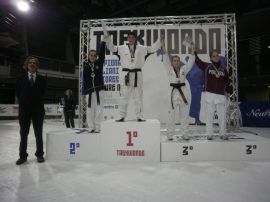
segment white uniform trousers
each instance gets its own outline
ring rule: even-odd
[[[213,118],[215,110],[217,111],[219,127],[219,133],[220,135],[224,135],[226,131],[226,97],[223,95],[216,94],[208,92],[207,91],[205,95],[206,113],[206,131],[207,135],[213,135]]]
[[[174,108],[173,109],[170,101],[170,107],[168,115],[167,130],[167,134],[173,136],[175,131],[175,115],[176,113],[179,114],[179,112],[182,119],[180,129],[180,133],[183,135],[188,135],[189,125],[189,116],[190,102],[188,99],[188,104],[185,104],[180,94],[177,89],[174,89],[173,94],[174,92],[173,99],[173,104]]]
[[[96,132],[100,132],[101,122],[103,119],[103,115],[104,97],[104,90],[100,90],[102,91],[99,91],[100,104],[98,106],[96,92],[91,93],[91,107],[89,108],[88,106],[89,94],[86,95],[87,107],[87,121],[89,129],[90,130],[95,130]]]
[[[134,99],[135,104],[135,108],[136,118],[139,119],[139,118],[142,119],[143,117],[143,102],[142,98],[143,92],[142,86],[138,85],[137,87],[122,85],[121,84],[120,91],[120,95],[121,93],[120,99],[120,103],[119,108],[120,118],[125,118],[127,114],[127,109],[129,101],[131,97]]]

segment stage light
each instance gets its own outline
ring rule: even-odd
[[[17,7],[20,11],[24,12],[28,12],[30,8],[29,2],[22,0],[21,0],[17,2]]]

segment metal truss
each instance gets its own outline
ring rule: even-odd
[[[233,131],[239,129],[240,123],[240,118],[241,116],[239,107],[238,96],[238,87],[237,54],[236,33],[236,22],[235,15],[233,14],[225,14],[225,40],[226,44],[225,49],[225,55],[227,62],[227,71],[228,69],[231,84],[232,92],[230,96],[230,103],[227,110],[228,115],[227,116],[227,129]]]
[[[84,22],[83,24],[81,20],[80,26],[81,24],[80,34],[80,38],[79,57],[79,80],[78,78],[79,84],[78,83],[79,89],[78,91],[79,95],[79,127],[83,127],[82,128],[86,127],[86,113],[87,109],[85,96],[82,95],[83,79],[83,65],[85,61],[86,63],[88,56],[89,44],[89,38],[90,40],[89,33],[90,27],[86,29],[83,28]]]
[[[124,18],[102,19],[108,27],[130,26],[163,25],[179,25],[198,24],[202,25],[221,24],[225,25],[225,56],[227,60],[227,66],[231,82],[232,93],[230,96],[230,103],[228,107],[227,128],[231,131],[239,128],[240,112],[238,106],[238,77],[237,66],[236,31],[236,23],[235,14],[214,14],[212,15],[205,15],[183,16],[170,16],[148,17]],[[101,27],[101,19],[96,19],[94,20],[91,19],[87,20],[80,20],[80,37],[79,68],[79,123],[80,127],[86,127],[86,103],[85,96],[82,96],[82,80],[83,64],[87,59],[88,52],[90,44],[90,31],[92,27]]]

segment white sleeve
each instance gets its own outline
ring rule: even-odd
[[[166,66],[168,69],[171,65],[171,61],[168,54],[167,53],[161,56],[163,56],[163,61],[162,61],[165,67]]]
[[[187,65],[186,63],[184,70],[186,76],[188,73],[191,69],[195,62],[195,55],[190,55],[189,59],[188,60]]]
[[[162,55],[163,59],[163,61],[162,61],[164,68],[165,66],[166,71],[168,71],[169,72],[172,67],[171,64],[171,60],[168,54],[167,53]]]
[[[148,53],[152,53],[156,51],[161,48],[161,46],[160,39],[159,39],[153,44],[151,45],[153,46],[147,47],[147,51]]]
[[[108,37],[104,37],[104,39],[103,39],[106,43],[107,48],[112,52],[117,52],[118,51],[118,47],[113,45],[112,41],[109,35]]]

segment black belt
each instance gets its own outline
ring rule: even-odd
[[[181,88],[183,86],[185,86],[185,83],[170,83],[170,86],[173,87],[171,94],[171,99],[172,109],[174,109],[173,102],[173,93],[174,89],[177,89],[179,92],[183,100],[186,105],[188,104],[187,100]]]
[[[97,104],[100,105],[100,99],[99,94],[99,90],[95,90],[97,98]],[[88,108],[91,108],[91,95],[93,91],[89,93],[88,104]]]
[[[129,83],[129,73],[131,72],[135,72],[135,74],[134,87],[137,87],[137,83],[138,77],[137,76],[137,72],[141,72],[141,69],[137,68],[133,69],[123,68],[122,71],[127,71],[128,72],[126,76],[125,77],[125,85],[128,85]]]

